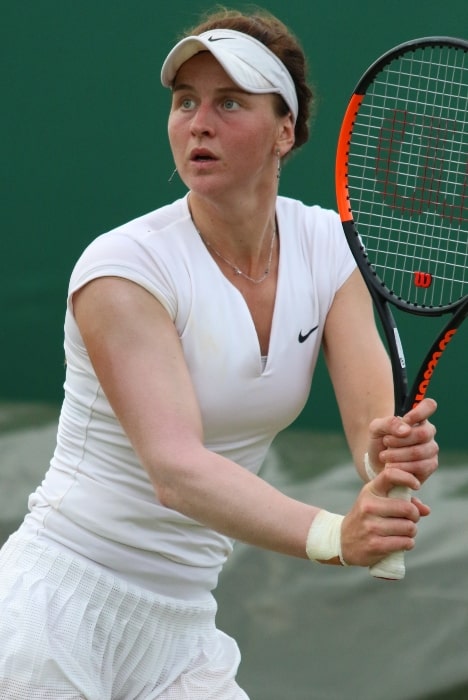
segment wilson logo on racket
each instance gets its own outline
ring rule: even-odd
[[[417,392],[414,398],[413,408],[417,406],[420,401],[424,398],[431,379],[435,369],[439,361],[449,342],[450,342],[457,331],[457,328],[452,328],[447,331],[440,341],[437,348],[432,355],[424,372],[422,381],[419,383]]]
[[[427,288],[431,286],[432,282],[432,274],[418,271],[414,271],[414,282],[415,286],[423,288]]]

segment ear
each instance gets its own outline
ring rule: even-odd
[[[295,132],[292,114],[288,113],[285,117],[281,118],[279,125],[278,134],[275,146],[275,152],[280,154],[282,159],[293,147],[295,140]]]

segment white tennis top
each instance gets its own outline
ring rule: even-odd
[[[335,293],[355,268],[336,213],[283,197],[277,199],[277,217],[281,251],[276,301],[268,356],[263,367],[254,321],[241,294],[223,275],[194,229],[186,197],[98,237],[85,251],[72,272],[65,323],[66,381],[55,452],[43,483],[29,498],[29,510],[23,528],[32,537],[46,538],[109,569],[128,580],[161,594],[187,598],[204,598],[215,587],[221,569],[232,548],[232,540],[160,504],[148,476],[114,414],[95,375],[73,315],[72,293],[91,280],[103,276],[120,276],[140,284],[161,301],[176,326],[200,404],[207,447],[257,474],[275,435],[298,417],[308,398],[326,317]]]

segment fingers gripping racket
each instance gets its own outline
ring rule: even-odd
[[[359,82],[346,110],[338,141],[336,165],[337,204],[345,235],[373,299],[387,342],[393,370],[396,415],[402,415],[423,399],[437,363],[468,312],[468,41],[446,37],[429,37],[402,44],[386,53],[369,68]],[[405,356],[390,305],[408,313],[429,317],[448,315],[448,319],[424,357],[410,389],[408,383]],[[374,576],[392,579],[403,578],[405,571],[404,554],[399,552],[388,556],[370,570]],[[408,489],[394,488],[389,496],[410,499]]]

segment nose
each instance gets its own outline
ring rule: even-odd
[[[201,102],[198,106],[193,115],[191,122],[191,128],[192,134],[196,136],[205,135],[211,135],[214,131],[214,116],[212,107],[208,104]]]

